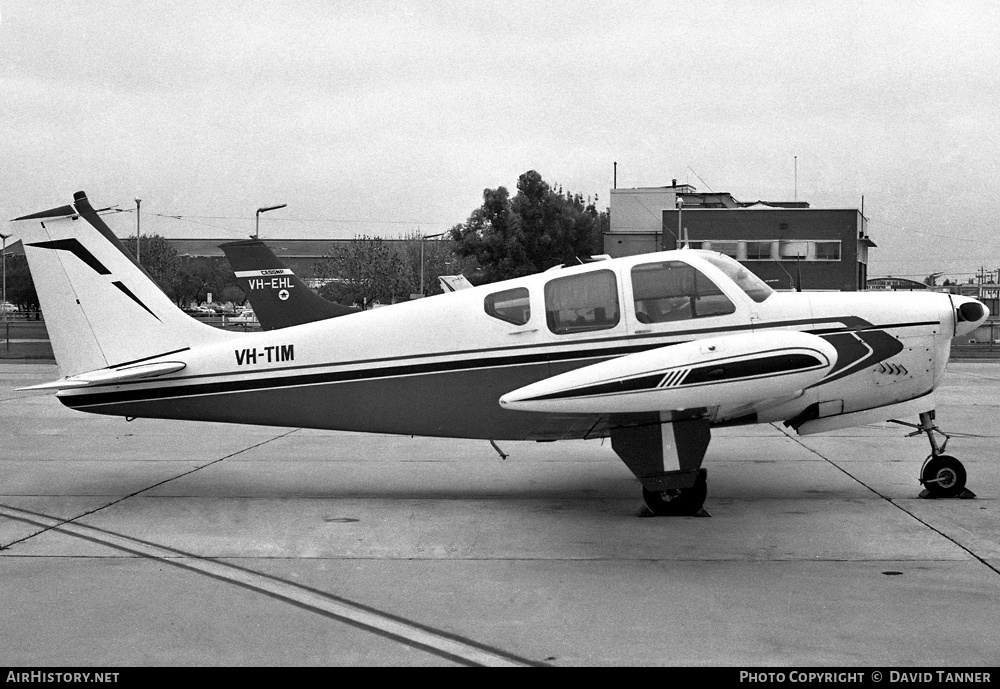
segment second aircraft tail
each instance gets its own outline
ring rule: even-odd
[[[241,240],[220,245],[250,303],[263,330],[270,330],[308,323],[358,312],[358,309],[328,301],[316,294],[304,283],[260,240]]]

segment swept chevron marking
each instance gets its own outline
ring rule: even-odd
[[[104,266],[100,261],[75,238],[33,243],[26,245],[39,248],[67,251],[76,256],[100,275],[110,275],[111,271]]]

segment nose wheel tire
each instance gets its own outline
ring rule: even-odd
[[[961,494],[965,487],[967,477],[965,468],[960,461],[950,455],[937,455],[928,459],[921,472],[921,482],[932,497],[943,498],[955,497]]]
[[[696,516],[702,510],[707,494],[707,469],[699,469],[694,486],[684,489],[672,489],[664,491],[650,491],[643,487],[642,491],[644,502],[651,513],[657,516]]]

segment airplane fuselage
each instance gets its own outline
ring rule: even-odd
[[[506,393],[581,367],[667,346],[734,335],[792,330],[818,335],[836,349],[836,363],[823,380],[794,394],[732,406],[723,402],[705,410],[713,424],[753,423],[833,416],[914,399],[930,393],[940,380],[956,330],[956,306],[947,294],[907,293],[756,293],[744,289],[694,252],[667,252],[562,269],[328,320],[272,331],[237,336],[156,357],[155,361],[183,362],[183,370],[158,378],[59,392],[60,401],[76,410],[133,417],[168,418],[402,434],[493,439],[554,439],[604,436],[609,413],[543,413],[503,409],[497,400]],[[643,272],[647,266],[681,266],[687,261],[712,283],[690,282],[683,313],[669,314],[667,300],[659,299],[658,315],[650,317]]]

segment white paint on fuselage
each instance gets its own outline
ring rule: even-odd
[[[288,328],[252,334],[202,346],[169,357],[188,364],[182,373],[130,386],[131,390],[197,383],[269,379],[315,373],[395,367],[391,375],[423,375],[419,372],[399,373],[399,367],[459,361],[489,365],[492,359],[549,354],[563,358],[563,367],[572,367],[573,352],[580,352],[581,366],[603,356],[620,356],[623,348],[662,346],[702,338],[775,329],[821,333],[858,327],[860,319],[898,339],[905,347],[891,359],[913,374],[894,385],[874,386],[867,368],[833,382],[806,390],[790,399],[762,400],[751,409],[761,422],[791,419],[813,403],[842,399],[844,413],[898,402],[926,394],[939,383],[956,327],[954,309],[948,295],[924,293],[775,293],[758,304],[721,271],[700,258],[698,251],[675,251],[612,260],[567,268]],[[636,316],[629,274],[635,264],[677,259],[690,263],[716,283],[736,307],[733,314],[655,324],[640,323]],[[564,334],[551,333],[545,322],[544,286],[548,281],[576,273],[611,269],[617,274],[621,318],[616,326],[610,329]],[[514,325],[488,315],[483,307],[486,295],[516,287],[529,289],[531,318],[523,325]],[[746,413],[748,407],[727,406],[723,399],[714,414],[717,421]],[[63,391],[65,397],[90,391]]]

